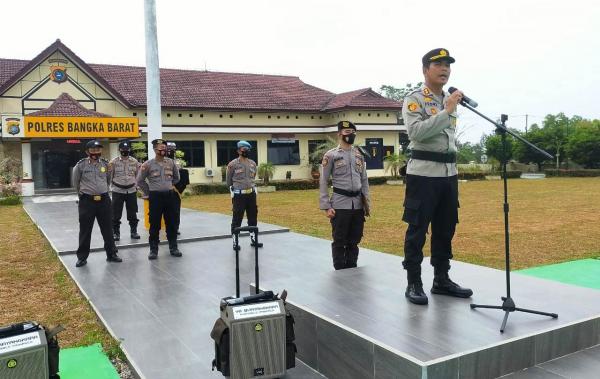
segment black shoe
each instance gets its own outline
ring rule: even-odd
[[[132,239],[139,239],[141,238],[137,231],[137,226],[131,226],[130,229],[130,235]]]
[[[170,255],[174,256],[175,257],[182,257],[182,253],[179,251],[177,247],[173,248],[170,248]]]
[[[431,289],[431,293],[435,294],[444,295],[462,298],[468,298],[472,296],[473,292],[470,288],[464,288],[459,285],[451,280],[447,274],[445,275],[437,276],[434,278],[433,285]]]
[[[149,260],[153,260],[157,259],[158,253],[158,249],[156,248],[151,248],[148,257]]]
[[[426,295],[423,290],[422,284],[418,283],[417,284],[413,283],[408,285],[405,294],[405,296],[411,303],[419,305],[424,305],[428,304],[428,299]]]
[[[123,261],[122,260],[117,254],[118,253],[113,253],[112,255],[108,256],[106,260],[109,262],[115,262],[119,263]]]
[[[180,231],[178,229],[176,233],[178,234],[176,235],[181,235]]]
[[[77,267],[81,267],[86,265],[87,264],[87,260],[85,259],[78,259],[75,266]]]

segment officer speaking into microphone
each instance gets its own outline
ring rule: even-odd
[[[175,163],[178,170],[180,179],[174,186],[174,188],[178,195],[176,199],[177,205],[176,223],[176,227],[177,235],[181,234],[180,233],[179,229],[181,217],[181,202],[183,194],[186,188],[190,183],[189,178],[189,171],[181,166],[176,157],[176,151],[177,147],[175,142],[167,142],[167,157],[171,158]]]
[[[369,188],[365,158],[359,148],[353,146],[356,135],[356,127],[352,122],[342,121],[337,124],[339,145],[325,153],[322,162],[322,172],[320,176],[320,209],[326,211],[326,215],[330,220],[332,227],[332,251],[333,265],[336,270],[356,267],[359,253],[358,243],[362,240],[365,217],[370,215],[370,205]],[[328,191],[328,181],[331,176],[333,186],[333,193],[330,198]]]
[[[137,229],[138,222],[137,213],[138,209],[137,200],[137,189],[136,178],[140,167],[140,163],[135,158],[130,155],[131,149],[131,145],[129,141],[123,141],[118,144],[120,155],[112,160],[109,165],[109,171],[111,184],[112,196],[113,230],[114,238],[115,242],[120,240],[120,228],[123,206],[125,204],[127,219],[130,226],[130,237],[133,239],[140,239]]]
[[[249,158],[249,153],[252,147],[249,142],[242,140],[237,143],[238,157],[230,162],[227,167],[226,174],[226,182],[232,194],[232,209],[233,213],[231,227],[231,233],[233,237],[235,227],[240,227],[245,213],[246,213],[248,221],[248,226],[256,226],[258,212],[256,190],[254,182],[257,172],[257,167],[256,162]],[[251,235],[251,246],[263,247],[262,243],[258,242],[256,235]]]
[[[167,238],[169,245],[170,255],[181,258],[182,254],[178,248],[176,230],[176,225],[177,195],[172,187],[179,181],[179,173],[174,161],[166,156],[167,152],[166,142],[161,139],[154,139],[152,143],[155,154],[155,158],[147,161],[142,164],[137,178],[137,185],[141,189],[144,198],[149,200],[149,220],[150,224],[149,237],[150,251],[148,259],[153,260],[158,258],[159,233],[161,226],[161,219],[164,217]]]
[[[439,48],[426,53],[422,58],[422,63],[425,86],[404,97],[402,113],[410,141],[411,157],[407,165],[406,186],[403,220],[409,224],[405,236],[403,265],[407,273],[408,284],[405,295],[411,303],[423,305],[428,303],[428,298],[424,292],[421,277],[421,264],[423,260],[423,248],[430,223],[431,225],[431,263],[434,268],[434,278],[431,293],[466,298],[472,295],[471,289],[461,287],[449,278],[450,260],[452,256],[452,241],[458,221],[458,187],[456,157],[456,108],[463,96],[460,90],[448,95],[443,89],[449,78],[451,70],[450,65],[456,61],[446,49]]]
[[[73,170],[72,183],[79,197],[78,205],[79,223],[79,245],[77,251],[77,258],[76,267],[81,267],[87,264],[87,259],[89,255],[92,231],[95,219],[97,220],[104,242],[104,248],[109,262],[122,262],[121,258],[117,255],[117,251],[111,230],[111,200],[109,196],[109,187],[110,179],[108,170],[109,162],[101,157],[102,151],[102,144],[96,140],[91,140],[86,145],[86,152],[88,157],[81,160],[76,164]]]

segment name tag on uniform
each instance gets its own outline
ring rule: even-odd
[[[101,195],[94,195],[93,198],[94,201],[101,201],[102,197]]]

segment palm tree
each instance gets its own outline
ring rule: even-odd
[[[258,167],[258,177],[263,180],[264,185],[268,185],[269,184],[269,180],[273,177],[275,169],[273,163],[269,162],[264,162],[266,163],[261,163]]]
[[[391,171],[393,177],[395,178],[399,178],[399,171],[403,164],[404,164],[405,158],[403,154],[397,154],[396,153],[385,156],[384,159],[387,163],[385,170],[385,172]]]

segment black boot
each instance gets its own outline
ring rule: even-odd
[[[122,260],[117,254],[117,251],[114,251],[112,254],[108,255],[106,260],[109,262],[115,262],[119,263],[123,261]]]
[[[431,293],[435,294],[444,295],[462,298],[468,298],[472,296],[473,292],[471,289],[462,287],[450,279],[448,273],[441,274],[436,274],[433,281],[433,285],[431,289]]]
[[[87,260],[85,259],[78,259],[76,263],[76,267],[82,267],[86,265],[87,264]]]
[[[418,283],[409,283],[405,292],[405,296],[411,303],[419,305],[424,305],[428,304],[428,299],[425,293],[424,293],[422,284],[417,282]]]
[[[263,243],[257,242],[256,237],[252,235],[250,236],[251,240],[251,246],[254,247],[258,246],[257,247],[261,248],[263,247]]]
[[[135,225],[130,225],[130,234],[132,239],[140,239],[140,236],[137,231],[137,224],[133,224]]]
[[[149,252],[148,258],[149,260],[153,260],[157,259],[158,251],[158,243],[150,243],[150,254]]]
[[[175,257],[181,257],[182,255],[182,254],[178,249],[177,243],[176,242],[174,243],[169,242],[169,246],[170,254],[171,255]]]
[[[120,228],[119,226],[115,226],[113,229],[114,242],[115,241],[120,241]]]

